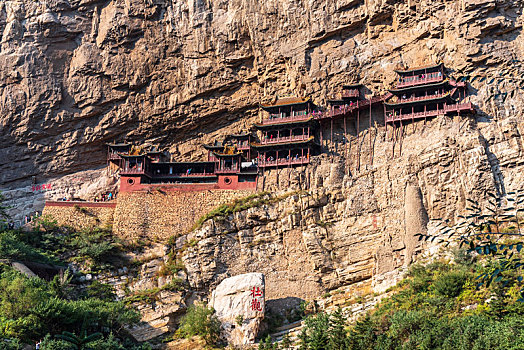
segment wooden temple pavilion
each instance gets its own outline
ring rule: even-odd
[[[311,156],[319,146],[315,141],[315,135],[317,130],[318,124],[315,118],[316,108],[313,104],[310,98],[303,98],[290,97],[278,99],[275,103],[267,105],[261,104],[260,107],[269,114],[269,117],[254,125],[260,134],[260,142],[255,142],[251,143],[251,147],[258,152],[258,167],[262,168],[271,167],[301,165],[308,164]]]
[[[132,145],[128,143],[116,143],[112,144],[107,144],[107,164],[109,165],[113,165],[117,167],[121,167],[122,165],[122,158],[119,154],[129,154],[131,150]]]
[[[227,154],[215,153],[217,161],[191,162],[173,162],[163,161],[164,153],[157,150],[145,151],[133,146],[126,148],[109,145],[109,153],[108,158],[117,166],[120,173],[120,191],[125,192],[150,189],[157,186],[170,187],[177,190],[212,189],[248,189],[256,187],[256,164],[242,162],[242,153],[237,151]],[[115,159],[117,154],[120,159]]]
[[[208,160],[215,162],[215,172],[219,177],[218,181],[220,185],[241,186],[246,183],[256,183],[258,169],[254,160],[251,155],[251,149],[250,144],[252,137],[250,133],[240,133],[226,136],[223,142],[216,142],[211,145],[203,145],[208,151]]]
[[[350,84],[348,85],[342,85],[342,90],[340,94],[338,100],[337,98],[329,99],[328,100],[329,105],[333,107],[337,106],[346,105],[352,105],[358,101],[362,99],[361,96],[361,90],[364,86],[361,84]]]
[[[398,75],[397,83],[395,88],[389,90],[391,94],[391,100],[384,103],[385,109],[385,123],[393,123],[405,121],[413,121],[443,115],[466,113],[476,113],[471,103],[459,103],[460,100],[466,97],[466,86],[464,82],[457,82],[446,75],[444,65],[441,63],[435,65],[395,71]]]

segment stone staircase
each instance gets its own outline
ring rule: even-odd
[[[270,334],[274,342],[280,342],[283,340],[284,336],[288,335],[293,343],[295,343],[298,341],[298,337],[303,327],[302,320],[300,320],[295,322],[276,328],[274,333]]]

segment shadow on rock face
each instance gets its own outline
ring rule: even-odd
[[[284,313],[291,310],[300,308],[300,304],[305,300],[297,297],[287,297],[283,298],[269,300],[266,301],[266,307],[268,312],[275,313]]]
[[[304,312],[305,300],[297,297],[287,297],[285,298],[275,299],[266,301],[266,314],[260,331],[259,336],[277,330],[278,328],[302,319],[304,316]]]

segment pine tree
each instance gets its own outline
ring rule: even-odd
[[[328,348],[330,350],[344,350],[348,348],[348,338],[347,333],[345,329],[346,322],[342,312],[341,308],[338,308],[331,316],[329,319],[329,328],[328,339],[329,337]]]
[[[329,338],[328,339],[329,321],[329,316],[325,313],[320,313],[315,316],[307,318],[305,322],[308,329],[307,338],[307,349],[314,350],[326,350],[328,346]]]
[[[290,337],[289,334],[286,334],[283,338],[281,344],[281,346],[282,350],[289,350],[291,348],[292,342]]]

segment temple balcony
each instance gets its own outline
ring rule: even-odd
[[[309,164],[309,157],[305,156],[301,157],[293,157],[289,159],[285,158],[281,158],[276,160],[269,161],[267,160],[259,160],[258,163],[258,167],[270,167],[283,166],[302,165]]]
[[[285,143],[293,142],[298,141],[304,141],[309,139],[311,135],[304,134],[306,135],[299,135],[283,137],[279,137],[271,139],[272,138],[263,139],[261,142],[262,145],[267,145]]]
[[[189,173],[191,174],[184,173],[164,174],[156,174],[153,176],[155,179],[170,178],[178,178],[207,177],[215,177],[217,176],[213,173],[209,173],[203,172],[205,173]]]
[[[402,88],[414,86],[418,85],[422,85],[431,83],[440,82],[444,80],[443,74],[439,74],[439,72],[434,72],[436,73],[430,73],[425,75],[423,79],[417,76],[401,78],[398,82],[396,86],[396,88]]]
[[[240,143],[240,142],[236,145],[238,150],[248,150],[250,149],[250,145],[248,141],[247,141]]]
[[[109,153],[108,156],[108,160],[118,160],[123,159],[116,153]]]
[[[343,90],[341,95],[343,99],[344,98],[357,98],[361,95],[360,94],[358,89],[352,89],[350,90]]]
[[[401,105],[402,104],[415,102],[427,100],[433,100],[443,98],[450,95],[450,94],[449,90],[448,92],[437,94],[432,94],[424,96],[405,98],[400,98],[396,101],[391,104]]]
[[[463,104],[458,104],[444,105],[443,109],[434,110],[419,112],[402,114],[392,115],[386,115],[385,119],[386,123],[390,123],[400,121],[420,119],[451,113],[455,113],[464,112],[474,113],[475,110],[471,103],[461,103]]]
[[[278,117],[270,119],[266,119],[262,121],[261,125],[274,125],[292,122],[303,121],[308,121],[311,117],[310,113],[305,115],[300,115],[284,117]]]
[[[145,170],[142,168],[123,168],[122,170],[121,168],[120,174],[121,176],[134,175],[145,175],[149,177],[151,177],[151,176],[150,172]]]

